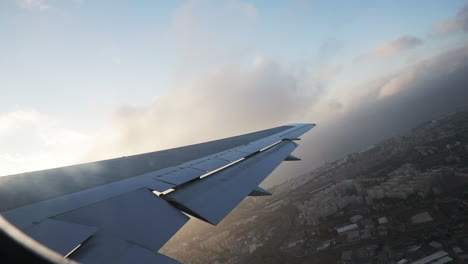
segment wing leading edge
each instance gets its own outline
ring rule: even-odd
[[[183,212],[216,225],[240,203],[246,196],[271,194],[258,186],[282,161],[299,159],[289,154],[298,146],[294,141],[316,125],[310,124],[292,124],[235,137],[190,146],[115,159],[0,178],[0,211],[3,216],[26,234],[55,251],[81,262],[92,263],[112,262],[119,263],[139,262],[144,263],[178,263],[174,260],[156,252],[190,219]]]

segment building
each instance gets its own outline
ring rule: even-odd
[[[433,220],[429,213],[427,212],[423,212],[412,216],[411,219],[412,224],[419,224],[429,222]]]
[[[436,263],[440,264],[444,263],[448,263],[443,261],[447,261],[446,257],[448,257],[448,253],[444,251],[439,251],[432,254],[415,261],[410,264],[419,264]],[[440,260],[441,262],[439,263],[438,261]],[[451,259],[450,261],[453,259],[449,258]]]
[[[337,228],[336,230],[338,234],[343,234],[349,231],[356,230],[358,229],[358,226],[355,224],[350,224],[352,225],[343,226],[345,227]]]
[[[383,216],[385,217],[381,217],[378,219],[378,223],[381,224],[387,224],[389,222],[387,217]]]

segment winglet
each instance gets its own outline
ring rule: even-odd
[[[267,196],[272,195],[272,193],[262,188],[257,186],[249,195],[250,196]]]

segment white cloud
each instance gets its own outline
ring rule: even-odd
[[[88,136],[82,133],[69,128],[62,122],[57,119],[43,114],[33,109],[19,109],[0,114],[0,175],[6,175],[17,173],[73,164],[78,161],[80,157],[89,146],[91,142]]]
[[[467,46],[439,55],[427,60],[420,61],[411,66],[404,69],[393,77],[388,79],[382,86],[381,84],[378,94],[378,99],[396,95],[405,91],[420,87],[421,83],[426,82],[435,78],[443,79],[446,76],[457,71],[465,66],[468,55],[468,46]]]
[[[99,158],[124,155],[173,147],[220,138],[299,121],[306,121],[309,110],[319,98],[323,90],[311,86],[298,76],[286,70],[276,63],[262,57],[256,57],[250,67],[245,70],[228,65],[222,66],[200,78],[180,85],[169,94],[158,98],[150,105],[146,107],[122,107],[116,115],[113,126],[102,140],[101,144],[91,151],[95,158]],[[109,134],[113,135],[109,141]]]
[[[318,80],[325,81],[329,81],[335,78],[342,70],[342,66],[340,65],[326,65],[313,74],[314,78]]]
[[[451,19],[443,21],[440,21],[435,24],[434,24],[433,28],[435,32],[442,35],[459,32],[468,32],[468,5],[466,5],[460,10],[459,10],[455,17]]]
[[[373,58],[391,57],[401,53],[404,51],[415,48],[423,44],[422,40],[416,37],[410,36],[403,36],[396,39],[379,45],[371,49],[363,54],[355,58],[356,62]]]
[[[411,84],[414,80],[416,75],[414,71],[413,70],[409,70],[391,79],[386,83],[383,85],[379,92],[379,93],[378,97],[381,98],[394,95],[404,90],[408,87],[410,87]]]

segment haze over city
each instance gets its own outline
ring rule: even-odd
[[[363,1],[355,2],[329,1],[198,1],[143,2],[69,0],[10,0],[0,2],[0,30],[2,37],[0,48],[0,64],[2,87],[0,102],[0,175],[5,175],[157,150],[211,140],[295,122],[312,122],[318,124],[317,128],[305,137],[303,144],[311,147],[299,149],[297,155],[308,161],[298,165],[284,165],[267,181],[270,185],[282,182],[287,175],[296,175],[393,135],[403,133],[420,122],[446,112],[467,101],[467,55],[468,6],[466,1],[397,1],[387,2]]]

